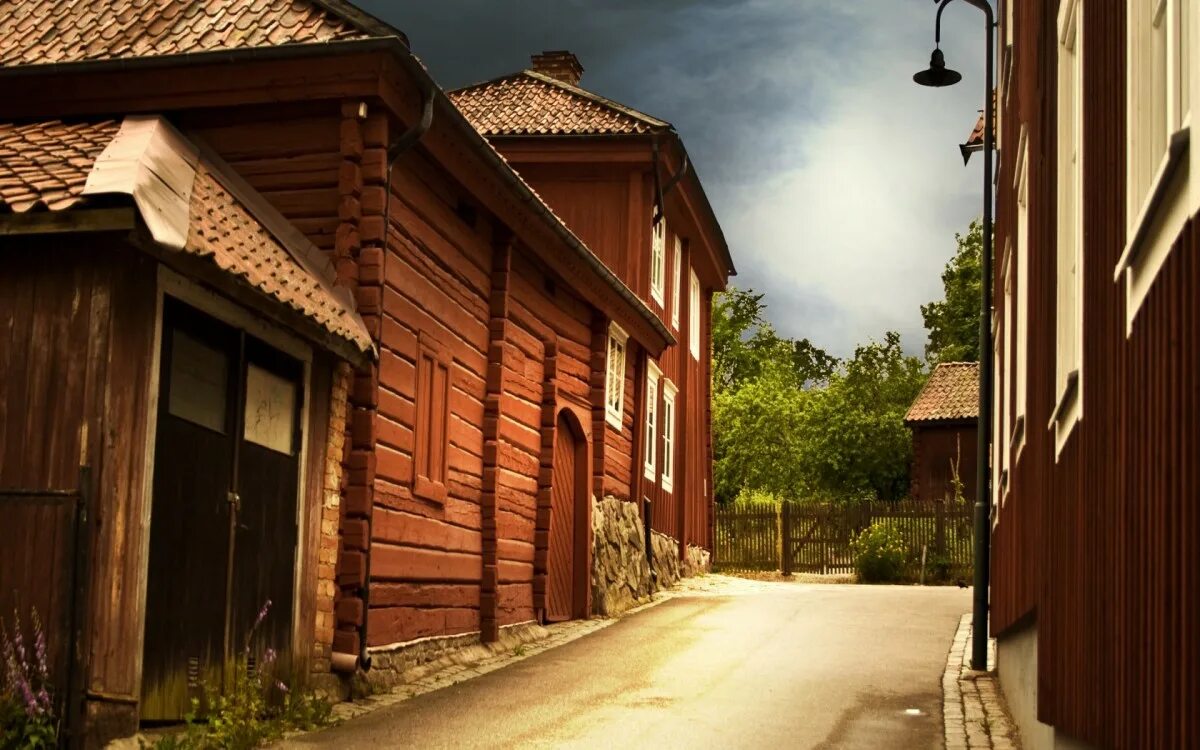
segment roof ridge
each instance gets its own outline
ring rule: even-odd
[[[401,38],[406,47],[410,46],[408,37],[405,32],[374,15],[345,0],[306,0],[323,9],[357,28],[364,33],[374,36],[395,36]]]
[[[525,75],[548,84],[556,86],[568,92],[614,109],[621,113],[639,120],[656,127],[674,128],[671,123],[652,116],[634,108],[603,96],[589,90],[573,85],[532,69],[525,69],[515,75]]]

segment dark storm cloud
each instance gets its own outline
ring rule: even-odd
[[[967,6],[947,10],[943,44],[948,60],[965,74],[964,86],[933,92],[911,83],[911,73],[928,60],[935,4],[923,0],[627,0],[390,2],[359,0],[358,4],[408,33],[414,51],[448,89],[526,68],[530,54],[546,49],[571,49],[585,66],[583,86],[672,122],[684,138],[724,228],[739,269],[738,285],[766,292],[772,319],[783,333],[806,337],[840,354],[888,329],[900,330],[910,351],[919,351],[924,340],[918,306],[940,293],[939,271],[954,249],[953,234],[979,213],[980,165],[964,170],[954,145],[964,139],[982,99],[982,22]]]

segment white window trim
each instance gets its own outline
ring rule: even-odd
[[[661,219],[652,225],[650,263],[650,292],[652,297],[661,307],[664,303],[665,257],[666,253],[666,219]]]
[[[1056,314],[1055,385],[1055,407],[1046,428],[1054,430],[1056,461],[1083,415],[1083,354],[1084,334],[1083,283],[1084,269],[1083,194],[1083,124],[1084,116],[1082,100],[1083,70],[1083,0],[1063,0],[1058,17],[1059,64],[1057,73],[1060,91],[1056,107],[1059,113],[1059,156],[1067,152],[1061,145],[1069,138],[1075,145],[1076,159],[1071,165],[1065,167],[1061,160],[1056,163],[1058,194],[1056,198],[1057,216],[1056,270],[1064,263],[1060,253],[1067,245],[1066,232],[1074,233],[1072,245],[1075,253],[1072,296],[1074,340],[1069,359],[1063,350],[1065,333]],[[1064,105],[1061,89],[1065,65],[1071,65],[1073,122],[1070,134],[1063,131],[1061,110]],[[1066,216],[1062,209],[1064,185],[1073,187],[1071,215]],[[1060,273],[1056,271],[1056,307],[1061,305],[1064,291],[1060,284]],[[1064,169],[1071,169],[1072,175],[1064,175]]]
[[[701,328],[700,323],[701,309],[701,291],[698,277],[693,269],[689,269],[689,346],[691,355],[695,360],[700,360],[700,344]]]
[[[623,427],[623,415],[625,376],[627,357],[628,335],[619,325],[614,322],[610,324],[606,350],[606,386],[605,390],[606,422],[617,431],[621,431]],[[619,362],[614,360],[613,355],[614,344],[619,346]]]
[[[670,379],[664,379],[662,388],[663,394],[663,415],[662,419],[663,447],[661,486],[664,491],[669,493],[673,491],[673,484],[675,460],[675,439],[677,415],[676,410],[676,396],[679,390]]]
[[[658,418],[658,388],[662,375],[661,371],[654,361],[648,359],[644,429],[644,436],[645,446],[644,477],[651,481],[655,481],[657,472]]]
[[[1026,415],[1028,396],[1028,356],[1029,284],[1028,195],[1028,167],[1027,128],[1021,124],[1015,180],[1017,221],[1015,242],[1010,238],[1008,255],[1013,256],[1012,245],[1015,244],[1016,290],[1014,297],[1013,365],[1014,403],[1014,417],[1008,447],[1012,455],[1011,465],[1016,466],[1022,454],[1026,441]]]
[[[677,235],[675,241],[673,263],[673,288],[671,310],[671,323],[673,330],[679,331],[680,313],[681,285],[682,281],[682,239]]]
[[[999,406],[999,429],[995,431],[996,446],[1001,455],[1000,468],[1000,492],[1002,500],[1007,497],[1009,484],[1005,479],[1010,475],[1012,453],[1010,446],[1010,437],[1012,433],[1012,422],[1013,406],[1011,402],[1013,361],[1012,357],[1013,345],[1012,327],[1014,315],[1013,268],[1012,245],[1008,242],[1003,260],[1001,275],[1004,305],[1002,313],[1002,325],[996,347],[996,353],[1000,356],[993,361],[1001,364],[995,369],[998,377],[998,390],[993,394]]]
[[[1137,169],[1145,167],[1145,158],[1137,150],[1148,136],[1139,122],[1139,109],[1144,103],[1135,96],[1133,86],[1126,85],[1127,125],[1127,231],[1125,248],[1114,270],[1114,282],[1124,281],[1126,289],[1126,335],[1131,335],[1136,317],[1185,224],[1200,207],[1200,189],[1196,175],[1200,175],[1200,149],[1190,148],[1191,103],[1200,95],[1200,81],[1195,73],[1189,75],[1186,86],[1189,103],[1187,111],[1181,111],[1179,97],[1184,93],[1178,64],[1179,36],[1186,34],[1189,40],[1200,39],[1196,3],[1191,0],[1160,0],[1156,13],[1166,25],[1167,69],[1159,85],[1166,89],[1165,149],[1148,184],[1140,195],[1136,179]],[[1143,75],[1145,62],[1137,58],[1139,0],[1127,0],[1127,81]],[[1181,3],[1187,3],[1190,17],[1185,26],[1179,19]],[[1187,45],[1190,68],[1195,69],[1194,42],[1188,41]]]

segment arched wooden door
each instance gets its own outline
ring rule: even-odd
[[[584,565],[577,559],[580,546],[577,541],[578,476],[578,442],[573,427],[563,413],[557,419],[553,464],[549,544],[547,554],[548,565],[547,578],[547,619],[551,621],[569,620],[578,615],[576,584],[578,567]]]

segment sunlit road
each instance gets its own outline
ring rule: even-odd
[[[475,679],[395,705],[334,728],[294,740],[291,746],[340,748],[561,747],[931,748],[941,746],[941,675],[959,616],[970,608],[969,589],[758,583],[744,586],[734,584],[713,593],[677,598],[629,617],[608,628]]]

